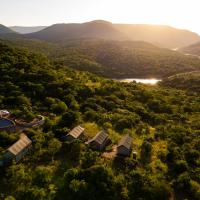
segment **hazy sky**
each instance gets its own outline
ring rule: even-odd
[[[99,19],[107,20],[115,23],[160,24],[171,25],[180,28],[188,29],[200,33],[200,0],[0,0],[0,23],[8,26],[15,25],[31,26],[36,25],[49,25],[57,23],[84,22]]]

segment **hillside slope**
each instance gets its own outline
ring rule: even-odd
[[[76,39],[81,39],[85,38],[92,39],[115,39],[119,40],[123,39],[127,39],[127,37],[121,32],[115,29],[111,23],[103,21],[99,20],[101,21],[94,21],[81,24],[56,24],[49,27],[36,33],[28,34],[27,37],[33,38],[50,41],[53,42],[66,42],[67,40]]]
[[[189,46],[184,47],[180,49],[179,50],[179,51],[184,53],[187,54],[195,55],[200,56],[200,42],[193,44]]]
[[[67,45],[47,42],[36,40],[23,40],[20,39],[16,40],[8,40],[3,42],[20,47],[24,47],[35,52],[40,52],[48,56],[51,60],[59,62],[75,69],[92,72],[105,77],[114,78],[162,78],[181,73],[195,71],[200,69],[200,61],[198,58],[190,56],[186,56],[178,52],[172,51],[165,49],[159,48],[151,44],[145,42],[125,41],[90,40],[76,40],[68,41]]]
[[[145,42],[136,42],[126,41],[122,42],[114,41],[96,41],[90,42],[81,42],[76,45],[72,46],[64,47],[57,51],[55,55],[52,54],[52,56],[55,60],[63,62],[67,65],[76,69],[93,72],[107,77],[114,78],[131,78],[135,77],[150,78],[161,78],[170,76],[175,74],[184,72],[188,72],[200,69],[200,60],[194,57],[184,55],[177,52],[171,51],[166,49],[162,49]]]
[[[189,45],[196,42],[200,40],[200,36],[195,33],[186,30],[182,30],[174,28],[167,26],[145,25],[113,24],[112,23],[100,20],[90,22],[81,24],[56,24],[49,27],[36,33],[28,34],[27,37],[33,38],[40,39],[52,42],[65,42],[72,39],[81,39],[86,38],[101,39],[105,39],[107,40],[111,39],[116,40],[136,40],[145,41],[163,47],[172,49],[181,47]]]
[[[134,83],[128,84],[104,79],[88,73],[71,70],[65,66],[50,62],[46,57],[0,43],[0,107],[7,109],[12,112],[12,117],[28,120],[39,114],[45,115],[45,125],[38,128],[31,128],[23,131],[32,141],[32,151],[17,163],[12,162],[7,166],[0,169],[0,195],[5,199],[30,200],[58,200],[62,199],[75,200],[81,199],[86,200],[130,200],[134,199],[155,200],[169,200],[169,198],[195,200],[199,199],[200,182],[199,178],[200,164],[199,160],[200,154],[199,143],[200,145],[199,128],[200,96],[194,93],[189,93],[179,90],[146,86]],[[117,145],[122,136],[129,133],[133,138],[133,146],[134,156],[124,158],[104,157],[101,152],[91,150],[84,142],[93,137],[99,130],[106,130],[112,142],[105,150],[109,154],[113,146]],[[85,127],[85,141],[75,140],[70,142],[60,141],[61,136],[66,135],[76,124]],[[0,130],[0,160],[8,147],[18,140],[19,133],[8,133]]]
[[[200,40],[200,36],[197,34],[193,32],[186,30],[179,29],[168,26],[158,25],[146,25],[140,24],[136,25],[126,24],[115,24],[117,25],[113,25],[119,30],[120,30],[127,35],[130,39],[135,40],[140,40],[149,42],[158,46],[173,49],[182,47],[196,42]]]
[[[175,88],[180,89],[191,91],[197,92],[200,93],[200,71],[194,71],[196,72],[186,73],[178,74],[176,75],[163,80],[160,84],[163,86],[171,87]]]
[[[0,25],[0,35],[8,34],[13,33],[14,33],[14,31],[7,27],[1,24]]]

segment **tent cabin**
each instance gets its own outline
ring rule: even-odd
[[[117,147],[117,155],[126,156],[130,156],[132,148],[132,140],[133,142],[132,136],[131,138],[128,134],[124,136],[123,136],[119,143]]]
[[[8,163],[9,161],[14,159],[17,162],[21,160],[28,152],[30,149],[32,145],[32,141],[24,134],[21,134],[20,137],[20,139],[10,147],[7,150],[5,154],[5,158]]]
[[[80,126],[76,126],[78,127],[73,128],[67,135],[62,138],[67,141],[71,141],[75,139],[82,139],[84,135],[84,131],[85,129]]]
[[[105,147],[110,141],[109,136],[108,138],[108,134],[103,131],[100,131],[96,136],[87,142],[88,145],[89,143],[90,148],[92,148],[94,150],[102,151]]]

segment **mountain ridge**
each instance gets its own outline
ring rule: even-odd
[[[106,23],[103,21],[97,20],[99,21],[95,21],[83,23],[74,23],[64,24],[66,23],[58,24],[54,24],[38,32],[25,35],[28,36],[26,37],[40,39],[49,41],[58,42],[62,42],[66,40],[74,39],[89,38],[94,39],[92,38],[105,39],[129,39],[123,33],[115,29],[111,23]]]
[[[162,25],[135,24],[115,24],[107,21],[101,20],[95,20],[90,22],[80,23],[66,23],[54,24],[50,26],[22,27],[17,27],[17,26],[9,28],[2,25],[0,32],[1,38],[3,34],[3,37],[9,38],[11,33],[16,33],[15,37],[21,37],[32,39],[38,39],[50,42],[59,43],[66,43],[70,40],[89,39],[95,39],[116,40],[121,41],[125,40],[138,41],[143,41],[151,43],[162,48],[177,49],[185,47],[200,41],[200,36],[196,33],[192,32],[188,30],[178,29],[170,26]],[[11,37],[14,37],[12,34]]]
[[[200,41],[200,36],[193,32],[186,30],[179,29],[168,26],[134,24],[114,24],[110,22],[101,20],[96,20],[91,22],[81,23],[59,24],[55,24],[44,29],[38,32],[25,35],[30,38],[40,39],[53,42],[66,42],[67,40],[74,39],[86,38],[101,39],[127,40],[140,40],[152,43],[161,47],[173,49],[178,48],[189,45],[198,41]]]
[[[0,35],[8,34],[13,33],[14,33],[16,32],[7,27],[1,24],[0,25]]]

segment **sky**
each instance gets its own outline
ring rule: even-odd
[[[109,21],[115,23],[142,24],[159,24],[168,25],[179,28],[191,30],[200,34],[200,25],[199,21],[200,17],[200,0],[0,0],[0,23],[9,26],[19,25],[20,26],[26,26],[51,25],[57,23],[85,22],[100,19]]]

